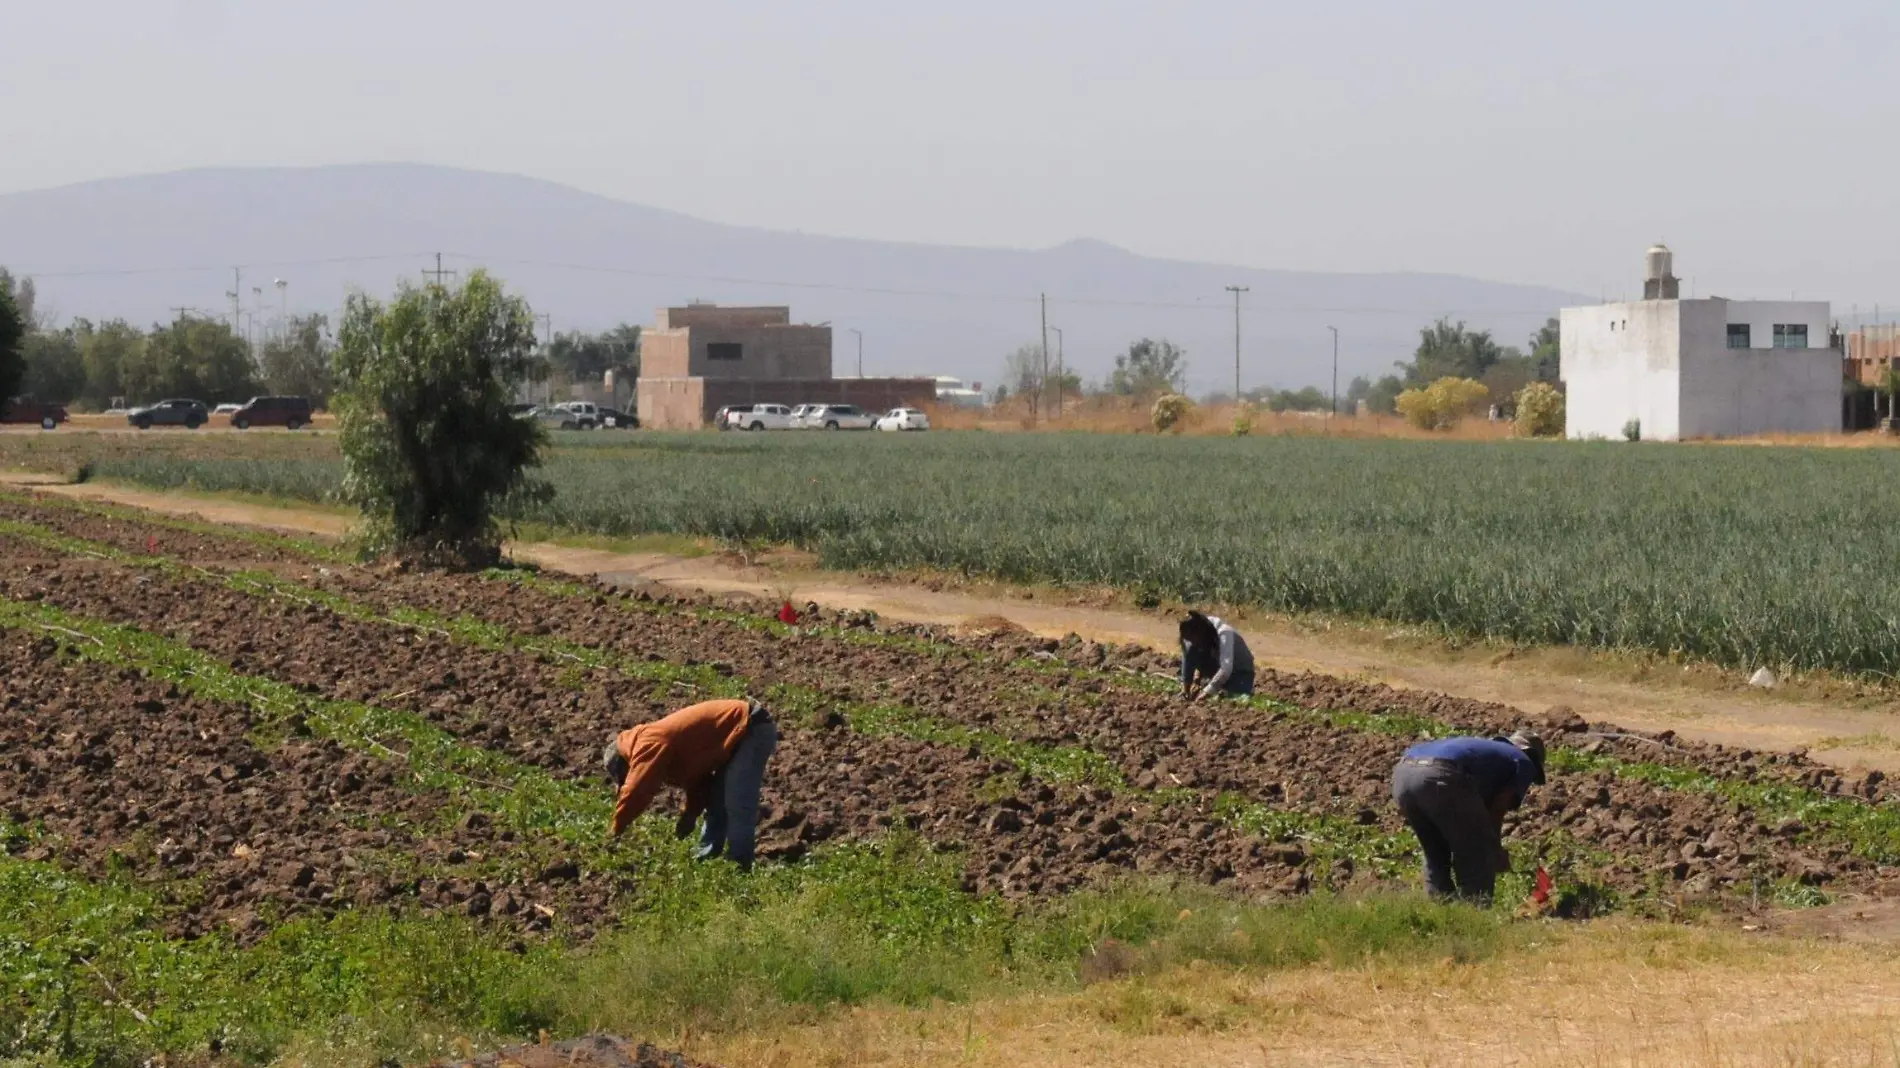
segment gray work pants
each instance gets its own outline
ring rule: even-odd
[[[1425,860],[1424,871],[1427,893],[1440,898],[1456,897],[1487,903],[1493,892],[1501,843],[1499,831],[1471,775],[1447,762],[1402,760],[1394,770],[1393,795],[1401,813],[1420,841]]]
[[[726,765],[716,773],[696,855],[701,860],[716,858],[723,853],[742,868],[750,869],[754,861],[757,828],[762,787],[766,766],[778,743],[779,734],[772,716],[764,707],[756,707],[751,714],[747,730]]]

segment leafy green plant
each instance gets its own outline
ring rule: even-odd
[[[548,489],[527,472],[538,461],[545,434],[536,422],[514,417],[508,408],[515,389],[527,378],[534,346],[532,315],[523,300],[509,297],[485,272],[475,271],[459,289],[403,287],[388,307],[356,294],[346,305],[334,365],[338,391],[335,401],[344,461],[343,498],[362,510],[370,545],[450,562],[490,566],[500,555],[495,509],[504,498],[523,504],[547,499]]]
[[[1516,400],[1515,432],[1522,437],[1560,437],[1566,432],[1566,403],[1564,394],[1551,384],[1543,382],[1532,382],[1517,393]]]
[[[1640,419],[1632,419],[1626,422],[1622,429],[1622,435],[1626,441],[1635,442],[1642,440],[1642,428]]]
[[[1179,394],[1169,393],[1160,397],[1155,401],[1151,411],[1151,421],[1157,433],[1178,432],[1193,403],[1188,398]]]

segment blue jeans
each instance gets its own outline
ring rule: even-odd
[[[766,766],[778,743],[779,734],[770,712],[761,706],[753,709],[746,732],[725,767],[715,774],[696,857],[701,860],[713,859],[723,854],[742,868],[749,869],[754,860],[761,793]]]

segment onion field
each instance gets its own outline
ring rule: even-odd
[[[1223,439],[1093,435],[946,433],[915,435],[561,434],[545,471],[557,490],[553,503],[517,517],[588,535],[674,533],[756,543],[790,543],[815,551],[826,566],[857,569],[931,568],[1012,580],[1121,587],[1146,596],[1340,614],[1420,624],[1458,636],[1655,651],[1740,666],[1900,674],[1900,501],[1886,491],[1900,470],[1893,450],[1527,442],[1476,443],[1298,438]],[[0,443],[0,464],[23,465],[28,442],[42,467],[91,460],[93,477],[322,499],[340,480],[332,440],[317,437],[153,438],[12,435]]]

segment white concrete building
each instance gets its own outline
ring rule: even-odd
[[[1561,375],[1566,389],[1567,435],[1574,439],[1621,439],[1626,425],[1637,420],[1644,440],[1729,437],[1769,432],[1838,432],[1842,427],[1843,364],[1841,352],[1832,347],[1830,305],[1825,302],[1733,301],[1721,298],[1679,299],[1669,251],[1660,247],[1650,250],[1646,300],[1561,310]]]

